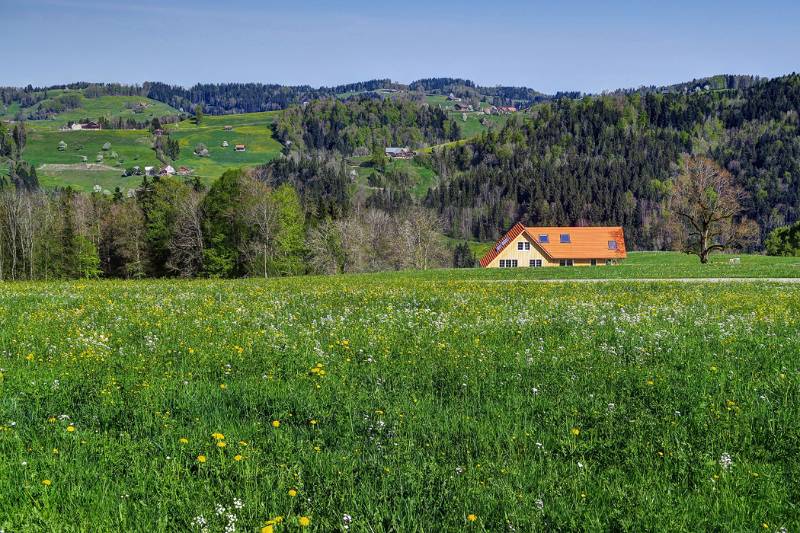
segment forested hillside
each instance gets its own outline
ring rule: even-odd
[[[73,277],[101,274],[109,276],[226,276],[358,271],[449,263],[445,243],[462,242],[458,265],[471,265],[470,249],[463,241],[492,241],[519,220],[532,225],[623,225],[629,249],[675,249],[680,242],[671,226],[670,198],[685,155],[709,156],[730,173],[746,194],[741,215],[758,222],[760,233],[752,249],[762,250],[768,232],[800,220],[800,76],[794,74],[769,80],[738,76],[717,76],[673,86],[574,98],[549,98],[520,111],[491,109],[491,102],[537,97],[522,89],[495,87],[495,97],[466,79],[423,79],[408,89],[383,79],[325,90],[325,95],[276,85],[274,95],[246,84],[196,86],[165,107],[175,88],[150,83],[140,87],[82,84],[49,88],[0,89],[5,114],[0,127],[0,278]],[[147,164],[160,147],[171,162],[185,166],[183,178],[129,176],[117,186],[87,194],[39,182],[54,160],[71,169],[70,160],[97,152],[97,160]],[[113,121],[166,112],[198,102],[212,114],[276,104],[287,108],[269,114],[210,117],[193,108],[194,115],[162,129],[112,131]],[[70,116],[104,117],[102,130],[64,134],[56,129]],[[384,151],[389,145],[415,149],[415,157],[391,159]],[[240,168],[202,181],[199,168]],[[404,237],[390,243],[381,235],[391,226],[404,227]],[[116,102],[114,110],[103,106],[108,98]],[[244,153],[232,148],[246,140]]]
[[[563,99],[534,107],[528,116],[508,122],[501,130],[487,132],[471,142],[434,151],[430,163],[442,179],[441,186],[430,192],[426,203],[444,216],[448,233],[455,237],[494,238],[518,219],[533,224],[622,224],[632,246],[640,248],[660,248],[670,245],[665,230],[666,200],[681,153],[708,154],[729,170],[750,195],[745,214],[759,222],[763,236],[772,228],[800,218],[800,136],[798,114],[800,107],[800,76],[791,75],[737,90],[706,91],[686,94],[679,92],[600,96],[574,100]]]
[[[362,97],[346,102],[335,100],[319,100],[303,106],[295,106],[283,112],[273,126],[276,136],[283,144],[310,150],[334,150],[349,156],[361,148],[364,156],[373,147],[378,146],[382,152],[385,146],[406,146],[415,148],[460,139],[460,126],[440,109],[429,106],[421,106],[409,100],[395,99],[379,99]]]

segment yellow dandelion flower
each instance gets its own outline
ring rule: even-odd
[[[263,527],[262,527],[260,531],[262,533],[274,533],[274,529],[272,525],[267,525]]]
[[[227,389],[227,384],[222,383],[219,387],[223,390]]]
[[[467,516],[467,520],[471,522],[475,522],[477,520],[477,516],[474,514],[470,514]]]
[[[197,461],[201,463],[205,463],[207,459],[206,456],[201,454],[197,456]]]
[[[69,425],[66,429],[67,432],[74,432],[76,428],[72,425]]]
[[[298,520],[298,524],[302,527],[306,527],[310,525],[311,521],[309,517],[305,516],[301,516]]]
[[[297,495],[297,491],[295,489],[291,489],[288,491],[288,495],[291,497],[295,497]]]
[[[179,439],[179,443],[184,444],[188,444],[189,440],[187,438],[183,438],[183,437]]]
[[[46,486],[50,486],[52,483],[53,482],[49,479],[43,479],[41,482],[42,484]]]
[[[225,437],[222,433],[216,432],[211,435],[215,440],[223,440]]]
[[[278,420],[273,420],[272,423],[272,427],[277,428],[280,426],[280,421]]]
[[[217,447],[222,448],[226,447],[226,443],[223,441],[218,441],[217,443]]]
[[[238,462],[239,460],[240,462],[243,458],[243,456],[238,454],[236,455],[235,455],[233,459]]]
[[[570,433],[574,436],[578,436],[580,433],[580,429],[576,427],[573,427],[570,431]]]

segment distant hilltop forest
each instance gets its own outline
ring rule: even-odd
[[[244,192],[260,188],[297,198],[294,224],[303,242],[352,243],[387,251],[381,262],[363,251],[335,252],[325,262],[306,255],[322,246],[300,247],[298,263],[308,267],[316,259],[341,271],[371,270],[402,264],[370,235],[379,220],[412,223],[422,221],[448,245],[485,247],[518,221],[529,226],[622,226],[630,250],[666,250],[682,248],[674,232],[673,191],[687,157],[710,159],[743,194],[736,217],[756,222],[756,237],[747,250],[763,251],[771,233],[800,221],[800,75],[792,74],[771,79],[752,76],[720,75],[662,87],[651,86],[592,94],[569,92],[550,95],[525,87],[485,87],[460,78],[430,78],[406,84],[379,80],[322,88],[258,84],[199,84],[189,88],[147,82],[139,86],[81,83],[50,87],[0,88],[0,189],[40,195],[44,213],[80,213],[70,220],[53,217],[53,228],[73,228],[81,243],[97,253],[105,275],[122,275],[132,271],[112,241],[123,220],[131,221],[129,233],[147,241],[136,272],[154,275],[242,274],[257,264],[244,256],[255,253],[236,236],[213,237],[209,224],[217,201],[218,228],[228,228],[225,217],[242,216]],[[206,228],[195,248],[203,253],[183,264],[172,256],[180,250],[181,221]],[[236,194],[221,189],[220,178],[228,169],[241,169],[229,184]],[[22,245],[5,243],[6,266]],[[166,214],[154,215],[153,206],[163,207]],[[106,216],[124,209],[127,216]],[[108,222],[85,223],[93,217]]]
[[[444,77],[421,79],[406,85],[387,79],[378,79],[329,87],[314,88],[307,85],[296,86],[256,83],[197,84],[189,88],[158,82],[146,82],[141,85],[81,82],[43,87],[0,87],[0,103],[6,106],[17,103],[26,108],[48,99],[47,92],[55,90],[82,90],[87,97],[108,96],[141,96],[162,102],[177,109],[188,111],[201,104],[205,113],[213,115],[247,113],[280,110],[305,101],[368,93],[391,92],[404,92],[413,97],[415,93],[422,102],[426,94],[443,94],[462,99],[490,99],[494,105],[528,107],[536,103],[563,98],[579,98],[585,95],[579,91],[566,91],[548,95],[531,88],[507,86],[481,86],[470,80]],[[669,86],[658,87],[654,86],[614,91],[627,93],[670,92],[683,92],[707,89],[744,89],[760,82],[761,78],[744,75],[720,75]],[[23,116],[19,119],[43,118],[49,113],[59,109],[44,109],[40,116]],[[66,100],[64,106],[70,106]]]

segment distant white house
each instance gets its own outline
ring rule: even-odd
[[[145,166],[144,169],[145,175],[148,176],[153,176],[155,175],[154,168],[153,166]]]
[[[235,145],[235,151],[238,152],[245,152],[246,150],[246,145],[242,144],[239,144]]]
[[[392,158],[401,159],[407,159],[415,156],[417,154],[415,152],[406,147],[385,147],[385,153],[388,157]]]
[[[170,165],[166,165],[161,171],[161,175],[166,175],[170,176],[176,174],[176,170]]]

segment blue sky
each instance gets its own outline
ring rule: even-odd
[[[383,1],[159,0],[0,0],[0,33],[5,57],[0,62],[0,85],[41,85],[77,81],[137,82],[157,80],[189,86],[196,82],[256,81],[290,84],[331,85],[383,77],[406,83],[422,77],[444,76],[465,77],[485,85],[524,85],[548,92],[563,90],[598,91],[652,84],[667,84],[718,73],[743,73],[771,76],[800,71],[800,1],[717,1],[603,2],[428,0]]]

